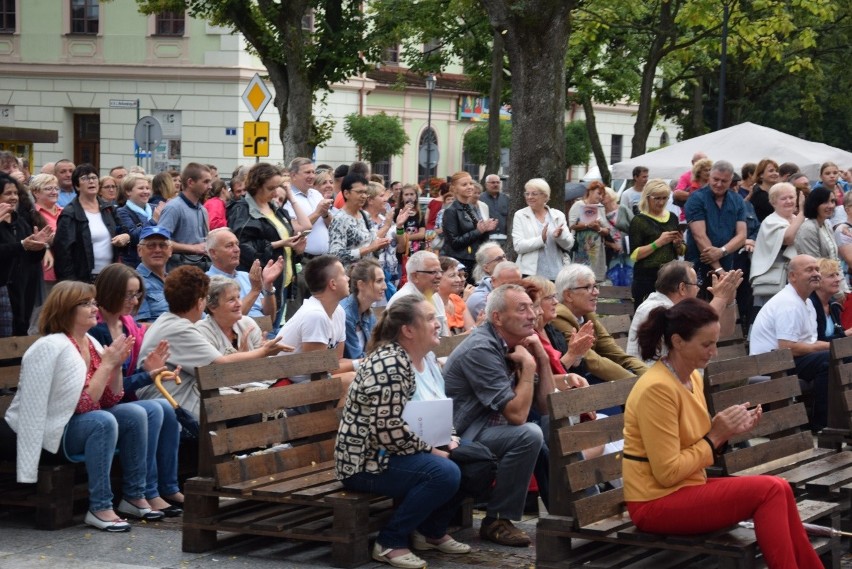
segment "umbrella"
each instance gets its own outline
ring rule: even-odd
[[[154,384],[164,397],[173,406],[177,418],[182,427],[181,438],[184,440],[194,440],[198,439],[199,433],[199,423],[191,414],[180,406],[165,387],[162,384],[163,377],[173,376],[175,383],[179,385],[182,382],[179,376],[170,371],[163,371],[154,378]]]

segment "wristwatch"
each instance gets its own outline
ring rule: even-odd
[[[271,290],[266,290],[264,289],[263,288],[261,292],[264,297],[267,297],[275,294],[277,289],[273,286]]]
[[[723,256],[726,256],[728,253],[726,246],[722,246],[721,249]]]

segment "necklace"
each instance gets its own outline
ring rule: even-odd
[[[660,360],[678,381],[686,388],[691,392],[693,391],[693,386],[691,380],[689,378],[684,382],[680,377],[677,372],[671,364],[668,357],[665,357]]]

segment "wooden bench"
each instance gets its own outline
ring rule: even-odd
[[[820,447],[839,449],[852,444],[852,358],[852,336],[832,341],[830,349],[831,361],[828,390],[829,394],[829,401],[827,427],[820,432],[818,439]],[[845,359],[850,359],[849,363],[844,363]]]
[[[551,506],[549,514],[540,518],[537,527],[536,566],[540,569],[579,567],[590,568],[618,567],[647,568],[670,567],[755,567],[758,550],[754,531],[736,526],[705,535],[691,536],[666,536],[641,532],[634,526],[626,509],[622,489],[610,485],[595,495],[588,495],[589,489],[621,479],[621,453],[613,453],[583,461],[578,453],[587,448],[622,439],[623,415],[617,415],[596,421],[571,425],[568,418],[588,411],[624,403],[637,379],[626,379],[558,393],[549,396],[550,425],[549,440],[551,467]],[[811,500],[799,502],[799,511],[804,521],[825,521],[836,524],[837,505]],[[830,557],[831,563],[839,563],[836,538],[813,538],[812,543],[820,555]]]
[[[634,312],[634,308],[631,287],[615,286],[600,286],[596,312],[600,315],[625,315],[632,316]]]
[[[264,315],[262,316],[252,317],[259,327],[264,336],[272,330],[273,326],[272,317],[268,315]]]
[[[329,377],[327,371],[338,367],[337,355],[330,350],[270,358],[246,363],[214,365],[198,368],[196,374],[201,395],[201,427],[199,477],[187,480],[183,529],[183,551],[197,553],[211,550],[218,545],[217,532],[259,535],[329,543],[334,567],[353,567],[369,561],[368,536],[382,527],[391,514],[393,503],[389,497],[346,491],[334,475],[334,447],[341,411],[334,406],[341,396],[341,380]],[[220,396],[218,389],[252,381],[264,381],[311,374],[312,381],[272,389]],[[233,422],[284,409],[305,409],[302,413],[236,426]]]
[[[75,501],[85,498],[88,494],[84,478],[85,472],[83,465],[66,463],[60,464],[51,464],[41,463],[38,470],[38,481],[34,484],[20,484],[16,482],[16,462],[12,460],[0,460],[0,506],[35,508],[35,526],[39,529],[53,530],[71,526]],[[18,386],[20,370],[20,362],[25,352],[40,336],[0,338],[0,417],[4,416],[13,398]],[[82,477],[83,482],[75,482]]]
[[[629,333],[632,317],[626,314],[619,315],[607,315],[599,316],[598,320],[612,337],[617,345],[624,350],[627,346]]]
[[[467,338],[468,334],[456,335],[441,337],[439,345],[433,352],[439,358],[445,358],[449,356],[453,350]]]
[[[736,324],[733,334],[720,339],[717,343],[717,354],[712,361],[717,361],[748,356],[746,339],[743,334],[742,327]]]

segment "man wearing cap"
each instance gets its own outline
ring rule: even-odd
[[[267,315],[274,316],[276,309],[274,281],[283,273],[284,259],[280,255],[276,261],[269,260],[266,266],[262,268],[259,260],[255,259],[249,272],[237,270],[240,260],[240,242],[229,228],[216,228],[207,235],[207,250],[213,264],[207,272],[208,276],[224,276],[234,280],[239,285],[242,313],[252,317],[257,317]]]
[[[166,275],[166,265],[172,254],[171,237],[171,232],[160,225],[144,227],[140,233],[140,239],[137,249],[141,261],[136,269],[144,281],[145,295],[140,304],[136,317],[139,322],[152,322],[163,313],[168,311],[169,307],[164,295],[164,282]]]

